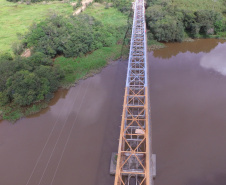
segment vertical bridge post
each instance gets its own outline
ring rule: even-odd
[[[150,113],[148,89],[148,70],[146,53],[147,55],[146,46],[146,34],[145,13],[144,0],[136,0],[134,4],[134,14],[130,50],[128,65],[127,76],[124,100],[122,118],[119,142],[117,162],[114,185],[153,185],[153,178],[155,175],[155,161],[153,161],[152,149],[151,130]]]

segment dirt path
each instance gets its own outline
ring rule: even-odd
[[[83,0],[82,2],[82,6],[78,8],[78,9],[73,12],[73,15],[77,15],[81,13],[81,12],[85,10],[88,5],[94,1],[92,0]]]
[[[26,49],[21,55],[23,57],[30,57],[31,55],[31,50],[30,49]]]

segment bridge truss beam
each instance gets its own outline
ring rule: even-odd
[[[124,100],[120,135],[119,142],[115,181],[114,185],[153,185],[152,162],[152,152],[150,123],[148,89],[147,63],[146,54],[146,33],[144,0],[136,0],[134,4],[134,15],[129,58],[128,65],[127,77]]]

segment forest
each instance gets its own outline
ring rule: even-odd
[[[208,1],[204,2],[203,0],[199,1],[195,1],[195,0],[187,2],[183,1],[184,3],[180,1],[172,0],[149,0],[147,4],[146,17],[146,21],[148,29],[150,30],[149,35],[149,39],[156,39],[157,41],[170,42],[179,42],[183,41],[185,37],[198,38],[216,38],[225,37],[226,27],[226,19],[225,15],[226,11],[226,0],[220,0],[215,3],[212,1]],[[209,3],[212,5],[205,7],[205,3]],[[195,3],[198,6],[193,7]],[[187,3],[187,6],[184,5]]]

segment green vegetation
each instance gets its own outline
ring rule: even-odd
[[[63,70],[56,65],[53,66],[53,61],[42,53],[36,53],[30,57],[26,58],[18,56],[13,59],[10,54],[6,54],[1,56],[0,61],[1,68],[0,69],[0,106],[3,113],[3,119],[8,117],[17,118],[22,115],[20,108],[28,106],[33,103],[51,99],[54,91],[56,91],[60,84],[60,80],[64,78]]]
[[[72,11],[72,6],[59,2],[49,2],[46,4],[39,3],[30,5],[10,3],[4,0],[0,0],[1,18],[0,23],[1,27],[0,32],[0,54],[7,51],[10,53],[15,52],[13,57],[9,54],[2,54],[0,58],[0,115],[3,119],[14,120],[27,115],[34,113],[47,106],[47,102],[53,97],[53,93],[61,86],[69,86],[78,80],[98,72],[102,67],[106,66],[109,60],[115,60],[119,58],[122,53],[123,43],[128,44],[130,36],[131,21],[132,13],[130,0],[109,0],[103,3],[102,0],[98,0],[90,6],[82,13],[75,17],[71,15]],[[222,37],[226,37],[225,10],[226,0],[219,0],[215,3],[210,0],[149,0],[146,15],[147,25],[150,30],[148,33],[148,41],[149,49],[157,49],[165,46],[157,41],[181,41],[186,37],[208,37],[213,36]],[[31,50],[32,56],[27,58],[19,56],[26,48]],[[42,0],[31,0],[30,2],[37,2]],[[78,6],[81,6],[81,0],[79,0]],[[53,9],[57,9],[58,13],[54,12]],[[18,31],[18,40],[16,39]],[[10,47],[15,42],[10,50]]]
[[[65,77],[63,81],[63,84],[67,86],[75,82],[76,81],[80,80],[80,79],[90,75],[94,74],[99,71],[98,70],[107,65],[107,61],[111,60],[115,60],[119,58],[120,58],[121,50],[121,45],[115,45],[111,47],[104,47],[95,51],[91,54],[86,56],[87,57],[79,57],[75,59],[71,58],[59,57],[55,60],[55,64],[58,64],[65,73]]]
[[[112,6],[117,9],[122,13],[127,15],[130,14],[130,13],[132,9],[132,2],[134,1],[130,0],[95,0],[95,2],[101,3],[105,3],[106,6],[104,7],[107,9],[111,6]]]
[[[51,2],[47,4],[33,4],[31,5],[12,3],[5,0],[0,0],[0,18],[1,16],[0,23],[0,54],[6,52],[12,52],[11,47],[12,44],[16,41],[17,41],[17,33],[23,34],[23,33],[27,32],[29,28],[32,24],[34,22],[38,22],[49,16],[51,12],[56,11],[60,14],[67,15],[72,13],[72,6],[68,4],[60,2]]]
[[[82,6],[82,0],[78,0],[75,6],[73,6],[73,10],[75,10],[80,7]]]
[[[128,50],[121,51],[123,39],[128,26],[127,25],[127,16],[118,11],[114,8],[110,7],[106,9],[104,4],[94,3],[93,5],[87,8],[83,14],[86,14],[93,17],[100,22],[103,28],[106,27],[114,30],[114,34],[111,34],[109,38],[113,37],[113,44],[110,45],[110,47],[102,47],[98,49],[90,54],[85,56],[75,58],[66,58],[63,56],[56,58],[55,64],[59,64],[65,73],[65,77],[62,84],[67,86],[82,78],[86,77],[87,75],[91,75],[97,72],[98,70],[107,65],[107,61],[111,60],[115,60],[120,58],[121,54],[125,55]]]
[[[219,12],[223,12],[226,8],[226,1],[224,0],[173,0],[172,2],[173,6],[177,6],[180,10],[181,9],[189,11],[208,10],[215,10]]]
[[[86,9],[84,13],[88,15],[92,16],[103,24],[103,25],[117,27],[117,28],[124,27],[122,31],[124,32],[127,27],[127,16],[116,10],[115,8],[111,7],[110,7],[106,9],[104,4],[96,3],[94,3],[94,4]]]
[[[21,107],[22,106],[13,105],[1,107],[2,111],[0,113],[0,118],[6,120],[12,121],[13,122],[24,116],[28,116],[35,113],[39,112],[40,110],[45,108],[48,107],[48,102],[46,101],[41,101],[43,102],[36,103],[29,106]]]
[[[130,0],[112,0],[114,7],[116,8],[121,12],[125,14],[129,14],[130,13],[132,9],[131,2],[134,2]]]
[[[77,57],[100,48],[104,47],[108,47],[112,46],[116,44],[120,34],[116,28],[109,25],[105,26],[99,21],[92,17],[85,14],[81,14],[77,16],[66,17],[55,15],[53,15],[37,24],[33,26],[27,34],[23,38],[21,47],[17,47],[16,54],[21,54],[24,48],[32,48],[33,53],[40,52],[45,54],[53,58],[57,55],[62,55],[66,57]]]
[[[150,38],[159,41],[163,41],[167,42],[171,41],[175,41],[182,42],[186,34],[193,38],[208,37],[215,35],[215,37],[219,37],[218,35],[226,31],[226,19],[223,15],[225,11],[225,7],[226,0],[218,0],[216,3],[211,0],[201,0],[197,1],[193,0],[149,0],[147,9],[146,13],[146,17],[147,25],[150,30]]]
[[[147,47],[148,51],[151,51],[163,48],[165,48],[165,45],[163,43],[159,42],[156,40],[154,40],[152,34],[151,35],[149,31],[147,34],[148,38],[147,36]]]
[[[13,3],[18,2],[26,2],[28,4],[32,3],[36,3],[44,1],[46,1],[46,0],[24,0],[26,1],[22,0],[6,0],[10,2],[15,2]],[[55,0],[47,0],[48,1],[46,2],[53,1]],[[62,0],[58,0],[60,1]]]
[[[46,102],[53,97],[53,93],[60,86],[68,86],[76,81],[99,71],[102,67],[106,66],[109,60],[115,60],[119,58],[121,54],[122,45],[125,34],[127,30],[127,16],[114,8],[95,3],[94,5],[89,7],[85,12],[75,17],[68,15],[64,16],[54,13],[50,14],[48,18],[39,21],[31,26],[27,32],[20,34],[19,41],[13,46],[14,58],[9,54],[2,55],[0,59],[1,70],[0,73],[0,113],[3,119],[14,120],[27,115],[37,112],[42,108],[46,107]],[[19,56],[26,48],[30,48],[32,52],[32,56],[27,58]]]

